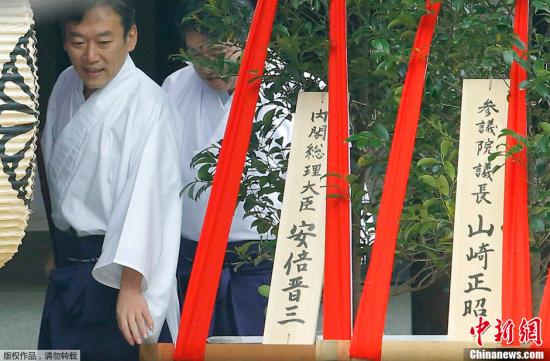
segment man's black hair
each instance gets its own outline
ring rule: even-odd
[[[124,37],[126,37],[131,28],[136,22],[135,8],[133,0],[79,0],[78,5],[69,7],[66,14],[61,18],[60,22],[63,32],[66,24],[71,22],[80,23],[84,17],[86,12],[97,6],[107,6],[114,10],[120,17],[124,31]]]
[[[217,37],[224,34],[213,34],[213,29],[206,29],[203,25],[203,20],[212,16],[211,12],[212,0],[180,0],[175,20],[178,27],[183,34],[188,31],[196,31],[202,33],[207,33],[212,36]],[[253,11],[253,7],[250,0],[224,0],[218,1],[224,10],[234,14],[238,14],[242,16],[241,31],[235,31],[234,34],[239,41],[244,41],[246,37],[249,23],[251,19],[251,15]]]

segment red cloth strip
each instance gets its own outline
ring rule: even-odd
[[[394,259],[394,255],[399,226],[413,153],[423,94],[429,51],[441,3],[432,3],[428,0],[426,6],[428,13],[421,18],[414,43],[397,117],[395,130],[392,143],[378,218],[376,226],[376,235],[366,279],[362,294],[350,347],[350,357],[374,360],[380,360],[382,341]]]
[[[204,359],[204,353],[222,266],[244,166],[246,155],[249,145],[253,121],[270,38],[278,0],[258,0],[239,72],[233,101],[214,178],[208,205],[183,309],[174,357],[178,361],[199,361]]]
[[[529,320],[532,316],[530,269],[530,247],[528,215],[527,170],[527,160],[526,149],[506,159],[505,167],[504,221],[503,228],[502,316],[503,320],[511,319],[518,328],[523,317]],[[522,136],[527,136],[526,90],[520,88],[521,81],[527,80],[527,72],[515,60],[512,64],[510,77],[511,79],[507,128]],[[515,6],[514,32],[527,48],[528,42],[528,35],[529,19],[528,15],[529,7],[528,0],[517,0]],[[507,136],[507,149],[518,143],[513,137]],[[521,58],[526,58],[526,49],[514,49]],[[519,344],[519,339],[515,339],[515,345]]]
[[[330,0],[330,41],[329,64],[329,97],[328,136],[327,193],[340,197],[328,197],[326,203],[326,231],[323,305],[324,309],[323,318],[323,338],[335,340],[349,340],[351,336],[351,276],[350,255],[351,251],[350,236],[350,210],[349,187],[345,177],[349,174],[349,145],[346,141],[349,135],[347,49],[346,0]]]

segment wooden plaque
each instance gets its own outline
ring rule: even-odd
[[[283,201],[283,205],[279,230],[263,340],[263,344],[313,344],[315,340],[323,277],[325,236],[326,182],[327,152],[326,148],[328,108],[328,93],[300,93],[294,123],[293,137]]]
[[[502,252],[502,238],[504,183],[504,167],[493,173],[495,166],[504,164],[503,156],[489,161],[490,154],[505,149],[497,146],[505,142],[505,137],[498,138],[501,131],[506,128],[508,106],[507,97],[509,88],[505,80],[465,79],[463,85],[456,203],[449,317],[449,339],[456,341],[467,341],[478,336],[470,333],[471,328],[479,324],[480,317],[494,326],[497,318],[501,318]],[[483,334],[482,341],[489,342],[494,341],[494,327]]]

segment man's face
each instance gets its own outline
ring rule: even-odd
[[[86,12],[80,23],[70,22],[65,24],[65,31],[64,46],[75,69],[84,83],[84,93],[89,96],[94,91],[103,87],[114,78],[123,65],[127,56],[135,47],[137,40],[137,30],[134,25],[125,37],[121,17],[109,6],[101,5],[93,8]]]
[[[210,38],[206,35],[195,31],[190,30],[185,32],[184,38],[187,48],[188,53],[194,56],[215,59],[222,53],[226,59],[235,60],[240,56],[240,49],[237,47],[230,44],[216,44],[212,43]],[[234,89],[237,77],[223,78],[212,70],[208,68],[194,65],[196,71],[204,82],[213,89],[217,91],[229,91]]]

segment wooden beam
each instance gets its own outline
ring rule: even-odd
[[[234,343],[219,344],[215,343],[206,345],[205,361],[326,361],[330,360],[337,361],[359,361],[359,359],[349,359],[349,341],[339,341],[328,340],[319,341],[314,345],[273,345]],[[464,342],[448,341],[444,338],[416,337],[405,337],[398,339],[392,337],[384,340],[382,348],[382,361],[400,361],[404,360],[413,361],[462,361],[464,356],[464,350],[470,348],[476,348],[476,344],[472,342]],[[150,344],[140,346],[140,361],[172,361],[173,344]],[[484,347],[499,347],[495,343]]]

